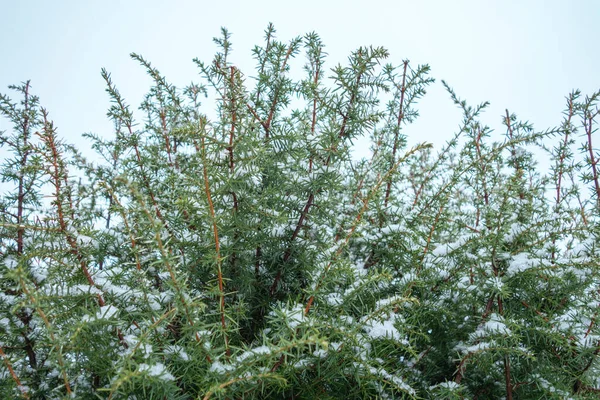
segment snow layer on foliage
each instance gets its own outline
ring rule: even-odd
[[[574,246],[572,250],[570,252],[571,255],[575,257],[586,257],[592,254],[592,250],[594,247],[594,242],[595,242],[594,238],[589,238]]]
[[[470,335],[471,340],[474,340],[478,338],[485,337],[490,333],[495,334],[509,335],[513,332],[505,325],[503,317],[493,312],[485,323],[478,327],[476,331]]]
[[[321,359],[326,357],[327,355],[327,351],[323,349],[318,349],[313,352],[313,356],[314,356]]]
[[[403,339],[400,333],[394,324],[397,320],[402,320],[401,316],[392,313],[388,319],[381,321],[372,321],[365,325],[365,329],[368,336],[372,339],[384,339],[384,338],[397,340],[404,344],[408,345],[407,339]]]
[[[218,373],[219,374],[223,374],[230,371],[234,370],[235,368],[233,365],[229,364],[223,364],[218,361],[216,361],[212,363],[210,368],[209,371]]]
[[[5,266],[9,269],[15,269],[17,266],[17,262],[14,258],[9,256],[4,261]]]
[[[505,325],[503,317],[495,313],[490,316],[490,318],[483,326],[483,330],[490,332],[506,334],[511,334],[510,329]]]
[[[507,242],[511,242],[527,228],[523,224],[517,223],[512,223],[508,233],[504,236],[504,241]]]
[[[68,296],[75,296],[85,294],[97,295],[104,293],[97,288],[89,285],[79,284],[66,286],[64,285],[49,285],[43,286],[42,290],[46,295],[51,296],[63,297]]]
[[[304,309],[302,304],[295,304],[291,309],[285,308],[281,308],[277,311],[282,312],[284,321],[286,322],[289,328],[294,329],[303,322],[305,322]]]
[[[566,399],[571,399],[571,398],[567,392],[560,390],[556,388],[549,382],[538,374],[536,374],[532,377],[537,380],[537,382],[540,386],[546,390],[551,393],[555,393],[561,396]]]
[[[140,364],[139,367],[140,372],[147,372],[149,376],[157,377],[163,380],[168,381],[172,381],[176,378],[170,373],[168,371],[164,364],[159,362],[153,365],[149,365],[145,363]]]
[[[342,343],[338,342],[332,342],[328,345],[335,351],[338,351],[342,345]]]
[[[94,281],[101,287],[106,291],[110,293],[118,296],[121,300],[126,301],[133,296],[143,296],[143,292],[134,289],[128,286],[123,286],[115,284],[112,281],[114,280],[122,273],[120,267],[114,267],[109,270],[104,270],[98,271],[94,276]]]
[[[129,334],[124,336],[124,342],[127,343],[128,347],[128,349],[132,349],[136,347],[136,346],[139,341],[138,337],[134,335]]]
[[[356,278],[360,278],[362,276],[366,276],[368,272],[368,270],[365,266],[365,260],[358,259],[353,261],[352,266],[354,270]],[[352,285],[354,286],[350,288],[345,292],[344,296],[346,296],[351,293],[354,289],[360,285],[360,281],[359,283],[358,280]]]
[[[486,342],[482,342],[471,346],[468,346],[465,350],[466,353],[472,353],[485,350],[493,346],[491,344]]]
[[[453,390],[457,389],[461,386],[459,384],[453,381],[447,381],[429,387],[430,390],[432,390],[439,387],[448,389]]]
[[[297,369],[301,369],[311,365],[311,362],[307,359],[301,359],[297,361],[291,366]]]
[[[142,343],[139,347],[142,353],[144,358],[148,358],[152,355],[153,351],[153,346],[150,344],[146,343]]]
[[[397,296],[393,296],[383,299],[382,299],[376,302],[376,308],[379,309],[384,308],[384,307],[397,301],[403,299],[403,296],[395,295]]]
[[[119,309],[116,307],[112,305],[108,305],[106,306],[102,306],[98,312],[97,311],[96,317],[99,319],[109,319],[116,315],[118,313]]]
[[[415,390],[411,387],[401,378],[399,376],[388,373],[385,369],[381,368],[376,368],[371,366],[367,366],[368,372],[373,375],[381,378],[387,381],[391,382],[403,390],[412,395],[416,394]],[[362,365],[358,363],[353,364],[360,369],[362,369]]]
[[[466,346],[463,342],[459,342],[455,347],[454,350],[463,354],[475,353],[481,351],[485,350],[491,347],[492,347],[492,343],[486,342],[481,342],[470,346]]]
[[[337,306],[343,304],[343,298],[341,294],[339,293],[334,293],[336,292],[328,294],[325,299],[327,303],[333,306]]]
[[[376,339],[381,338],[400,339],[400,334],[394,325],[394,320],[384,320],[386,321],[371,324],[367,329],[368,334],[370,337]]]
[[[461,235],[455,242],[440,245],[430,252],[434,256],[441,257],[446,255],[466,244],[469,240],[473,238],[472,234]]]
[[[42,283],[48,276],[48,265],[44,262],[38,259],[33,261],[30,267],[30,272],[33,277],[36,281],[38,283]]]
[[[3,318],[1,319],[0,320],[0,328],[2,328],[7,331],[9,331],[10,327],[10,320],[7,318]]]
[[[381,230],[381,234],[384,235],[391,234],[389,233],[395,232],[399,232],[402,230],[403,226],[404,225],[396,224],[391,224],[387,226],[382,228]]]
[[[30,266],[29,270],[36,282],[40,283],[47,278],[48,274],[48,268],[45,263],[41,263],[39,259],[34,258]],[[12,270],[16,269],[18,265],[17,259],[16,261],[12,256],[8,256],[3,262],[7,269]]]
[[[97,247],[98,245],[97,241],[95,239],[85,235],[81,234],[76,234],[76,238],[78,242],[82,245],[86,246],[90,246]]]
[[[504,286],[504,282],[502,277],[496,276],[492,276],[485,281],[485,286],[495,291],[500,291],[502,290]]]
[[[237,357],[236,360],[238,362],[242,362],[248,358],[253,356],[267,354],[271,353],[271,349],[267,346],[259,346],[257,347],[246,351]]]
[[[511,277],[528,269],[535,266],[535,265],[539,264],[539,260],[531,259],[529,253],[522,252],[512,256],[507,269],[506,274],[507,277]]]
[[[162,292],[157,294],[149,293],[146,294],[142,291],[126,285],[120,285],[113,282],[114,280],[119,279],[122,272],[119,267],[114,267],[109,270],[105,270],[97,271],[94,277],[95,283],[106,292],[115,295],[121,304],[129,304],[127,310],[130,311],[135,310],[135,304],[131,304],[134,300],[147,298],[149,307],[155,311],[162,309],[162,304],[167,303],[173,298],[173,293],[168,291]],[[97,293],[102,293],[99,289]]]
[[[579,307],[569,309],[561,315],[555,318],[554,322],[557,330],[577,339],[578,344],[585,348],[594,348],[600,339],[600,335],[598,335],[589,330],[594,324],[594,323],[586,312],[582,312],[586,305],[579,304]],[[594,308],[598,305],[595,302],[591,304]]]
[[[164,352],[166,354],[176,355],[180,358],[185,361],[189,361],[190,359],[189,355],[188,355],[182,347],[178,345],[170,345],[165,347]]]

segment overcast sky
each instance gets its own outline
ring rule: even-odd
[[[255,62],[251,57],[251,47],[262,42],[267,23],[274,22],[279,40],[284,40],[313,31],[319,33],[329,54],[328,68],[346,60],[348,53],[362,45],[382,45],[390,51],[389,63],[400,64],[404,58],[415,64],[429,63],[436,82],[421,102],[419,122],[405,131],[412,141],[428,140],[439,146],[455,132],[461,118],[441,84],[441,79],[446,80],[460,96],[472,104],[490,100],[491,106],[482,120],[502,134],[501,116],[507,108],[540,130],[559,124],[565,103],[564,97],[575,87],[588,94],[600,88],[600,22],[600,1],[509,0],[495,1],[403,1],[252,0],[244,1],[18,1],[0,0],[0,92],[10,94],[6,86],[31,79],[33,91],[49,111],[62,137],[82,147],[81,132],[94,132],[101,135],[112,135],[112,126],[105,116],[109,101],[99,70],[105,67],[128,102],[137,107],[151,82],[141,67],[128,57],[131,52],[141,54],[179,87],[200,79],[192,58],[210,61],[216,48],[212,41],[223,25],[231,31],[234,50],[231,60],[250,76]],[[5,121],[0,121],[0,130],[9,128]]]

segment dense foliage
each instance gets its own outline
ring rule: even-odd
[[[408,149],[405,133],[418,115],[416,104],[433,81],[426,66],[383,64],[389,53],[383,48],[362,47],[351,54],[346,65],[325,68],[325,48],[315,33],[280,43],[269,25],[265,45],[252,50],[257,66],[254,76],[244,74],[229,61],[230,37],[226,30],[215,41],[220,50],[208,64],[195,59],[204,83],[176,89],[145,58],[132,54],[154,81],[140,108],[139,121],[106,71],[102,70],[111,104],[108,114],[115,126],[114,137],[88,135],[95,159],[64,143],[28,83],[12,87],[20,100],[0,96],[0,111],[14,126],[0,135],[4,158],[0,172],[5,190],[0,199],[0,398],[76,398],[185,399],[200,398],[423,398],[592,399],[600,392],[599,276],[600,240],[598,154],[592,143],[598,121],[598,92],[586,98],[577,91],[569,94],[560,126],[540,132],[508,111],[502,118],[506,135],[492,140],[491,129],[479,121],[487,105],[469,106],[446,85],[449,95],[464,116],[457,135],[436,153],[428,143]],[[358,161],[352,157],[352,144],[362,135],[371,138],[372,158]],[[541,155],[551,167],[543,172],[535,161]],[[292,70],[291,65],[304,59],[304,72]]]

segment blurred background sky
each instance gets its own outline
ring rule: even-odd
[[[446,80],[459,96],[474,105],[487,100],[492,104],[482,119],[499,137],[505,133],[500,121],[506,107],[541,130],[560,124],[566,94],[578,87],[586,95],[600,89],[600,0],[569,0],[435,1],[324,0],[284,1],[168,1],[26,1],[0,0],[0,92],[17,99],[6,87],[30,79],[33,91],[49,111],[61,137],[83,149],[86,143],[79,135],[89,131],[112,138],[112,125],[106,116],[109,100],[100,71],[103,66],[112,74],[113,80],[129,104],[136,109],[151,83],[142,67],[128,56],[134,51],[151,62],[172,83],[180,87],[200,79],[192,58],[210,61],[216,49],[212,38],[219,35],[221,25],[232,33],[233,51],[231,59],[248,77],[253,75],[255,62],[250,51],[255,44],[262,44],[266,25],[273,21],[280,41],[313,31],[320,35],[329,54],[327,68],[345,62],[351,51],[362,45],[382,45],[390,51],[388,62],[398,65],[406,58],[414,65],[428,63],[436,81],[420,104],[421,119],[405,131],[410,142],[431,141],[438,147],[456,131],[461,121],[460,111],[453,105],[441,84],[441,79]],[[11,128],[5,120],[0,120],[0,131]]]

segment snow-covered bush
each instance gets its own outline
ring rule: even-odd
[[[137,120],[107,71],[102,71],[111,105],[108,114],[115,126],[114,138],[87,135],[96,155],[93,159],[60,140],[54,126],[27,83],[13,87],[21,100],[0,96],[0,111],[15,127],[0,136],[5,156],[0,173],[7,189],[0,199],[0,398],[275,398],[561,398],[596,398],[600,392],[599,263],[599,183],[593,139],[598,117],[598,95],[569,94],[562,124],[553,130],[537,131],[507,111],[502,120],[507,136],[492,141],[490,128],[479,122],[486,105],[470,106],[445,85],[464,117],[456,137],[437,153],[426,143],[407,149],[406,135],[418,115],[416,104],[433,81],[426,66],[383,64],[389,53],[383,48],[362,47],[351,54],[346,65],[325,68],[325,49],[316,33],[280,43],[269,25],[264,46],[253,49],[258,69],[246,75],[227,59],[231,46],[227,30],[215,41],[220,50],[208,64],[195,59],[204,82],[177,89],[140,55],[132,54],[154,80]],[[371,137],[372,158],[356,162],[351,153],[353,143],[361,136]],[[542,171],[535,161],[540,155],[550,161],[550,171]],[[304,72],[291,71],[292,60],[305,60]]]

